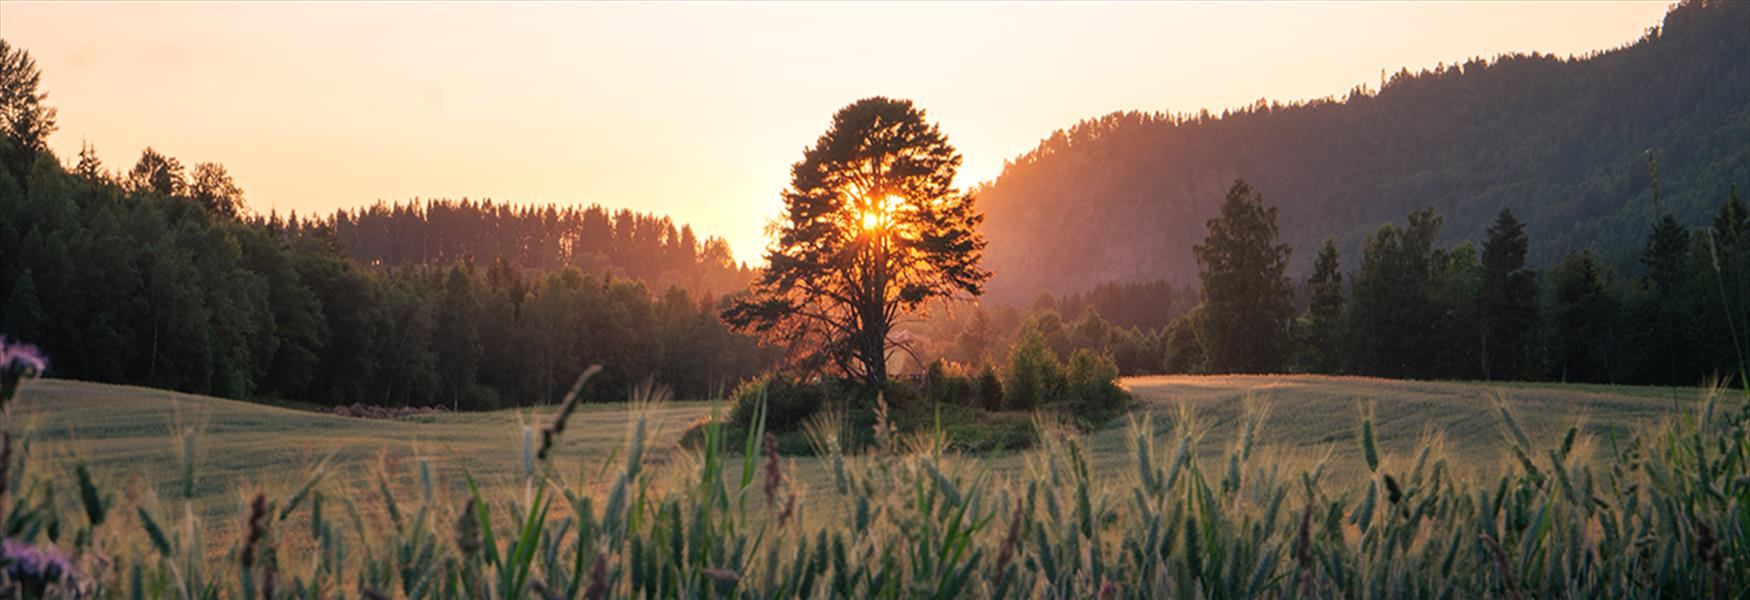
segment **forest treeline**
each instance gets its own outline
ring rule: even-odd
[[[757,373],[774,359],[751,338],[729,331],[717,318],[724,300],[708,289],[743,277],[718,240],[699,241],[664,219],[621,212],[612,222],[629,228],[595,236],[564,233],[568,223],[592,224],[604,211],[515,210],[490,203],[434,202],[420,206],[382,207],[311,220],[247,214],[241,189],[218,163],[201,163],[186,169],[178,159],[147,149],[131,168],[112,172],[88,145],[69,169],[44,144],[57,117],[39,87],[40,75],[27,53],[0,42],[0,116],[6,129],[0,157],[0,333],[41,346],[51,359],[51,376],[148,386],[236,398],[276,397],[318,404],[440,405],[475,409],[549,402],[563,395],[584,364],[607,365],[592,391],[620,398],[628,387],[652,379],[673,387],[683,397],[701,397]],[[478,246],[480,228],[513,229],[521,225],[536,230],[504,238],[512,246]],[[418,253],[400,253],[406,231],[437,235]],[[381,246],[361,243],[384,222],[393,231]],[[647,263],[627,258],[649,252]]]
[[[723,294],[746,288],[752,272],[735,262],[726,241],[717,237],[699,238],[688,224],[678,226],[668,217],[622,209],[611,213],[598,205],[574,207],[520,205],[463,199],[378,203],[365,208],[337,210],[322,221],[331,228],[345,254],[371,266],[440,265],[467,260],[487,265],[501,258],[515,266],[546,273],[572,266],[585,273],[607,274],[636,279],[659,291],[675,284],[696,292]]]
[[[1012,341],[1038,334],[1059,357],[1085,349],[1110,355],[1124,374],[1179,373],[1320,373],[1427,379],[1526,380],[1695,386],[1716,378],[1742,378],[1750,352],[1750,209],[1734,189],[1718,200],[1706,225],[1687,228],[1669,213],[1656,218],[1633,248],[1639,269],[1625,276],[1590,250],[1571,251],[1553,268],[1536,269],[1526,260],[1531,241],[1540,234],[1503,207],[1479,241],[1440,245],[1444,218],[1432,208],[1416,209],[1401,223],[1383,225],[1369,236],[1359,256],[1346,259],[1329,239],[1313,249],[1315,271],[1304,279],[1291,276],[1285,266],[1295,249],[1280,241],[1279,213],[1258,190],[1240,180],[1228,191],[1220,216],[1205,223],[1206,235],[1195,248],[1202,286],[1189,298],[1165,283],[1101,285],[1092,293],[1057,299],[1044,295],[1027,310],[991,305],[933,323],[932,357],[973,364],[999,359]],[[1154,314],[1151,324],[1105,318],[1103,311],[1127,314]]]
[[[1527,260],[1540,270],[1555,267],[1573,249],[1593,248],[1597,259],[1626,274],[1638,271],[1638,245],[1648,224],[1668,212],[1686,227],[1705,226],[1731,185],[1750,188],[1750,31],[1750,2],[1682,2],[1641,39],[1622,48],[1574,58],[1522,53],[1391,74],[1380,86],[1359,87],[1344,96],[1287,104],[1267,102],[1215,114],[1117,113],[1086,121],[1045,138],[1036,149],[1010,162],[995,182],[981,190],[993,300],[1025,304],[1043,291],[1074,292],[1102,282],[1165,279],[1181,286],[1198,280],[1193,246],[1230,182],[1239,176],[1268,191],[1281,212],[1283,241],[1302,250],[1289,270],[1302,278],[1312,271],[1311,251],[1328,236],[1344,255],[1358,255],[1375,228],[1425,206],[1443,215],[1440,243],[1481,239],[1501,206],[1510,206],[1526,226],[1540,233],[1530,240]],[[1659,157],[1660,206],[1652,201],[1647,151]]]

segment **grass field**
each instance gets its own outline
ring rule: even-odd
[[[44,379],[25,386],[16,415],[30,435],[32,452],[64,465],[85,460],[97,474],[138,495],[146,495],[145,482],[155,482],[154,493],[168,494],[179,482],[177,431],[194,431],[198,466],[196,492],[203,514],[213,518],[234,515],[257,488],[279,489],[297,484],[319,460],[331,459],[337,469],[331,484],[370,488],[380,464],[393,473],[411,474],[419,457],[429,459],[440,487],[459,492],[464,468],[489,487],[518,485],[522,478],[525,424],[537,429],[551,419],[551,408],[419,416],[390,420],[357,419],[142,388]],[[1488,475],[1498,469],[1504,456],[1494,398],[1503,394],[1533,439],[1560,435],[1578,418],[1593,435],[1606,439],[1631,427],[1653,425],[1675,406],[1693,406],[1701,392],[1692,389],[1549,384],[1496,384],[1400,381],[1368,378],[1307,376],[1162,376],[1127,379],[1125,384],[1142,404],[1137,413],[1155,419],[1157,436],[1167,437],[1183,403],[1192,409],[1206,435],[1198,446],[1200,455],[1213,457],[1229,449],[1247,398],[1271,406],[1260,452],[1292,465],[1308,466],[1328,453],[1332,476],[1340,479],[1361,473],[1362,464],[1355,440],[1358,401],[1375,406],[1380,448],[1388,460],[1418,452],[1427,432],[1441,432],[1454,464]],[[573,418],[555,459],[560,472],[598,493],[610,483],[614,473],[601,469],[621,451],[630,413],[625,403],[584,405]],[[647,464],[658,472],[670,463],[686,463],[675,442],[686,426],[711,414],[709,402],[668,402],[654,408]],[[1088,435],[1096,470],[1130,469],[1125,427],[1119,424]],[[983,465],[995,474],[1024,476],[1025,462],[1018,453],[987,456]],[[819,460],[798,457],[796,466],[805,487],[824,487],[831,478]],[[813,504],[808,509],[817,516],[834,515],[838,507]]]
[[[1362,597],[1553,596],[1578,588],[1613,597],[1697,597],[1742,587],[1741,565],[1750,563],[1750,475],[1742,391],[1718,392],[1702,405],[1702,390],[1518,384],[1510,386],[1301,376],[1141,377],[1124,382],[1138,400],[1131,427],[1118,424],[1082,436],[1048,424],[1037,450],[980,456],[943,456],[939,445],[881,439],[879,453],[784,459],[759,451],[758,436],[725,440],[716,426],[704,428],[704,451],[679,450],[679,434],[720,407],[698,402],[586,405],[573,414],[552,458],[536,459],[541,427],[554,420],[555,408],[367,420],[142,389],[64,381],[31,381],[8,411],[9,492],[7,577],[37,587],[56,582],[100,596],[124,590],[139,598],[249,597],[288,580],[296,598],[364,598],[805,596],[880,597]],[[471,493],[465,471],[483,484]],[[756,455],[733,456],[744,442]]]

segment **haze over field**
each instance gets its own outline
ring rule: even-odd
[[[418,197],[488,197],[522,203],[599,204],[667,215],[729,241],[737,259],[759,263],[765,222],[774,213],[798,148],[819,133],[827,114],[851,99],[880,94],[916,99],[967,158],[958,182],[963,188],[991,179],[1050,132],[1111,111],[1218,112],[1259,100],[1289,101],[1341,95],[1360,85],[1378,87],[1381,75],[1515,52],[1582,54],[1627,44],[1658,23],[1667,2],[1264,4],[698,4],[198,3],[0,3],[0,35],[35,55],[63,122],[50,147],[69,161],[87,140],[118,165],[148,146],[189,161],[224,161],[257,211],[313,213]]]
[[[856,4],[314,3],[40,4],[0,3],[0,598],[478,599],[765,598],[1727,598],[1750,588],[1750,203],[1750,0],[1655,3],[878,3]]]

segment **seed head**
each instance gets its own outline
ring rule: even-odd
[[[739,583],[741,578],[739,574],[732,570],[719,568],[702,568],[700,573],[713,580],[721,583],[732,584]]]
[[[589,575],[590,583],[584,592],[582,597],[586,600],[603,600],[607,595],[607,577],[605,557],[598,552]]]
[[[474,501],[470,499],[461,511],[456,523],[456,543],[458,548],[464,556],[470,557],[479,555],[483,548],[482,537],[482,529]]]
[[[765,436],[764,452],[766,459],[766,472],[763,490],[769,507],[773,506],[776,501],[776,495],[784,479],[776,446],[776,437],[768,431]]]
[[[247,522],[247,530],[245,544],[242,550],[240,560],[245,570],[250,569],[254,566],[258,547],[265,536],[267,527],[267,507],[265,495],[258,492],[251,504],[251,510]]]

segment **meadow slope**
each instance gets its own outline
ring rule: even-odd
[[[180,479],[178,431],[195,431],[196,493],[204,515],[221,518],[238,512],[255,489],[282,490],[300,483],[319,460],[332,460],[336,469],[328,482],[372,498],[382,466],[404,486],[415,485],[418,460],[428,458],[440,487],[453,494],[461,490],[463,468],[489,486],[516,486],[522,477],[525,425],[537,429],[551,419],[551,408],[430,415],[384,420],[351,418],[151,389],[60,380],[42,380],[26,385],[15,413],[33,453],[69,465],[82,461],[134,498],[169,497]],[[1367,378],[1311,376],[1152,376],[1123,381],[1141,403],[1136,415],[1155,419],[1158,446],[1186,406],[1206,433],[1198,446],[1200,456],[1215,457],[1229,448],[1246,401],[1269,403],[1260,451],[1287,466],[1308,466],[1326,455],[1337,478],[1358,474],[1361,464],[1354,433],[1359,403],[1374,405],[1381,449],[1387,461],[1419,451],[1428,433],[1439,432],[1454,463],[1481,473],[1493,473],[1505,456],[1494,399],[1504,396],[1534,440],[1558,436],[1578,418],[1597,440],[1655,424],[1675,406],[1693,406],[1701,393],[1695,389],[1551,384],[1498,384],[1402,381]],[[555,459],[560,473],[585,489],[600,492],[614,475],[602,467],[620,455],[628,424],[627,404],[587,404],[573,417]],[[712,413],[709,402],[667,402],[654,407],[647,463],[657,470],[690,464],[675,443],[686,426]],[[1132,465],[1126,445],[1127,428],[1120,423],[1088,436],[1096,469],[1124,471]],[[1025,477],[1027,465],[1023,453],[988,456],[983,465],[995,474]],[[830,486],[826,467],[812,458],[796,458],[794,466],[805,488]],[[836,513],[838,508],[809,501],[810,512],[822,517]]]

